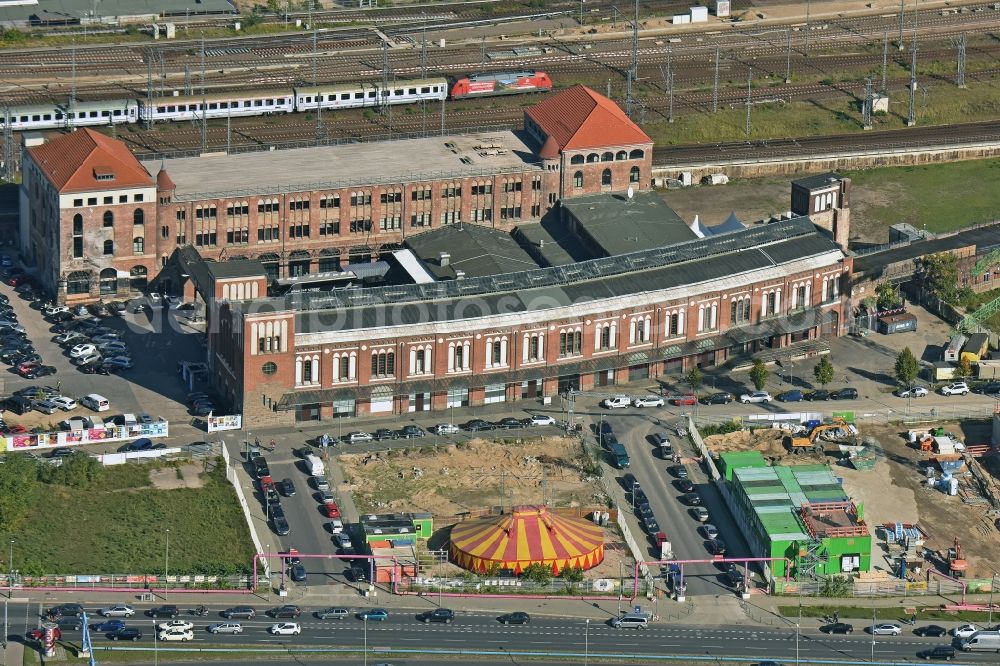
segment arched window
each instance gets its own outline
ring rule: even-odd
[[[104,212],[103,217],[103,227],[108,228],[113,227],[114,221],[114,217],[113,213],[109,210]]]
[[[75,214],[73,220],[73,235],[81,235],[83,232],[83,219],[81,214]]]
[[[641,149],[635,149],[629,152],[629,159],[642,159],[644,156],[644,151]]]
[[[117,271],[113,268],[106,268],[100,272],[100,291],[101,295],[109,295],[117,293]]]
[[[611,186],[612,182],[612,173],[610,169],[604,169],[601,178],[601,182],[602,186]]]
[[[587,157],[587,162],[590,163],[595,163],[600,161],[600,157],[598,153],[590,153]]]
[[[622,150],[623,151],[618,151],[616,155],[616,160],[620,161],[625,160],[628,158],[628,154],[626,151]]]
[[[103,244],[103,255],[114,255],[114,242],[111,240],[106,240]]]
[[[585,163],[585,159],[583,155],[572,155],[570,162],[573,165],[579,165]]]
[[[67,294],[88,294],[90,289],[91,275],[89,271],[76,271],[69,274],[66,279],[66,290]]]
[[[144,225],[144,213],[142,209],[135,209],[133,216],[133,221],[134,225]]]
[[[132,288],[143,290],[146,286],[148,273],[146,267],[142,266],[133,266],[130,271],[130,284]]]
[[[614,160],[614,154],[611,152],[604,152],[601,157],[601,161],[604,162],[609,162]]]
[[[637,166],[635,166],[630,169],[629,182],[632,183],[638,183],[640,178],[640,168]]]
[[[576,188],[583,188],[583,171],[578,171],[574,173],[573,180],[573,186]]]

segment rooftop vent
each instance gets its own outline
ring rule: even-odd
[[[443,267],[444,266],[448,266],[450,263],[450,253],[446,252],[440,252],[439,257],[439,265]]]
[[[455,271],[456,279],[462,280],[465,276],[465,271],[458,269],[456,270]]]

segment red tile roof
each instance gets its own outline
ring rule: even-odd
[[[554,138],[561,150],[570,150],[650,143],[651,139],[612,101],[587,87],[581,85],[563,91],[528,109],[527,114],[549,137]]]
[[[29,152],[35,162],[59,192],[88,191],[153,185],[153,178],[123,143],[88,128],[75,131],[30,148]],[[97,174],[112,174],[113,180],[97,180]]]
[[[156,182],[157,190],[162,191],[171,191],[176,189],[176,186],[170,177],[165,168],[161,167],[156,176]]]

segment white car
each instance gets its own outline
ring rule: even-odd
[[[170,629],[159,632],[157,638],[161,641],[180,641],[184,642],[193,640],[194,636],[191,630]]]
[[[59,407],[54,401],[47,399],[37,400],[32,401],[32,408],[36,411],[48,415],[54,414]]]
[[[927,396],[929,392],[927,388],[920,386],[916,386],[905,389],[899,389],[897,392],[897,396],[903,398],[914,398]]]
[[[556,423],[555,419],[549,415],[535,414],[530,417],[530,425],[535,426],[548,426],[555,425]]]
[[[119,341],[114,341],[110,342],[98,343],[97,346],[98,350],[107,354],[127,354],[129,351],[129,347],[126,343]]]
[[[442,423],[434,426],[432,429],[435,434],[454,434],[459,432],[459,428],[457,425],[449,423]]]
[[[53,305],[47,307],[43,309],[43,315],[50,317],[56,314],[64,312],[69,312],[69,308],[64,305]]]
[[[607,409],[624,408],[631,406],[631,401],[627,395],[618,395],[601,400],[601,406]]]
[[[158,628],[162,631],[170,631],[174,630],[181,631],[192,631],[194,627],[193,623],[185,620],[176,619],[170,621],[158,624]]]
[[[342,520],[338,519],[335,519],[328,522],[328,527],[331,533],[335,535],[338,534],[343,533],[344,527]]]
[[[347,441],[352,443],[359,442],[372,441],[373,437],[370,433],[361,431],[357,431],[347,434]]]
[[[64,411],[69,411],[77,407],[77,402],[71,398],[63,396],[58,396],[50,399],[56,406]]]
[[[893,623],[884,623],[874,626],[871,631],[875,635],[889,635],[896,636],[902,634],[902,629],[900,625]]]
[[[942,395],[952,396],[953,395],[967,395],[970,391],[968,384],[963,381],[961,382],[955,382],[941,387],[940,391]]]
[[[77,365],[87,365],[91,363],[99,362],[103,358],[101,354],[96,351],[82,356],[74,357],[73,362]]]
[[[66,331],[55,336],[54,340],[57,344],[64,345],[68,343],[73,343],[77,341],[81,341],[85,339],[84,335],[76,331]]]
[[[635,398],[632,404],[636,407],[663,407],[665,403],[663,398],[661,397],[649,395]]]
[[[70,354],[71,358],[77,358],[96,353],[97,348],[94,344],[88,343],[82,343],[84,344],[79,344],[70,349]]]
[[[135,610],[126,604],[118,604],[110,607],[103,608],[98,611],[99,614],[105,617],[131,617],[135,614]]]
[[[980,630],[973,624],[964,624],[952,629],[952,635],[957,638],[968,638]]]
[[[277,623],[271,626],[269,630],[272,635],[297,635],[301,633],[301,628],[298,623],[287,622],[283,623]]]
[[[767,391],[756,391],[751,393],[743,394],[740,397],[740,402],[744,404],[757,403],[768,403],[773,399]]]

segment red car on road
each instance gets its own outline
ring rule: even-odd
[[[693,394],[688,394],[684,395],[675,396],[670,399],[671,404],[679,406],[686,406],[695,405],[697,402],[697,397]]]

